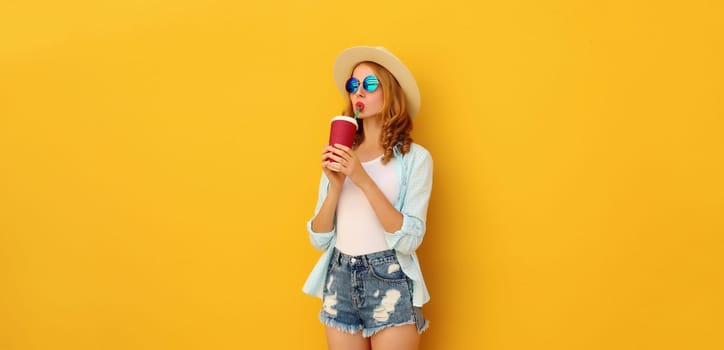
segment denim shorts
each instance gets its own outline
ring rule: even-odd
[[[394,250],[389,250],[358,256],[347,255],[334,248],[323,290],[323,306],[319,316],[321,322],[344,332],[353,334],[361,330],[364,337],[369,337],[388,327],[414,324],[420,334],[427,328],[428,322],[424,318],[421,308],[412,306],[412,282],[402,271]]]

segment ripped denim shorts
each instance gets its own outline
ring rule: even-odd
[[[394,250],[389,250],[358,256],[347,255],[334,248],[323,290],[323,306],[319,316],[322,323],[344,332],[353,334],[361,330],[364,337],[369,337],[388,327],[414,324],[420,334],[427,328],[428,323],[424,318],[421,308],[412,306],[412,282],[401,269]]]

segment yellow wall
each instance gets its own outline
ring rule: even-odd
[[[432,322],[423,349],[724,349],[724,219],[724,6],[716,1],[606,1],[319,1],[315,2],[235,1],[72,1],[4,1],[0,6],[0,349],[323,349],[323,329],[315,319],[321,303],[299,291],[318,254],[308,243],[304,223],[312,213],[319,174],[319,152],[326,140],[328,118],[340,112],[341,100],[331,78],[332,60],[341,49],[358,44],[384,45],[403,58],[419,79],[423,101],[413,137],[433,153],[436,169],[428,232],[420,254],[433,299],[424,309]]]

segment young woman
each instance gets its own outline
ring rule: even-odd
[[[415,251],[421,243],[426,229],[426,216],[432,184],[432,160],[428,151],[411,140],[412,120],[420,106],[419,91],[414,77],[399,59],[382,47],[357,46],[343,51],[336,59],[334,73],[337,86],[347,99],[344,115],[351,116],[358,112],[358,128],[352,148],[337,144],[325,147],[321,156],[322,175],[314,217],[308,221],[307,226],[313,247],[324,251],[304,286],[305,293],[322,298],[323,304],[319,317],[325,325],[329,349],[396,349],[418,349],[419,336],[428,326],[420,308],[429,298]]]

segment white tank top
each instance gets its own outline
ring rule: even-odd
[[[362,255],[389,249],[384,236],[384,229],[363,191],[348,178],[344,182],[337,207],[337,236],[336,247],[342,252],[349,255]],[[362,163],[363,167],[392,205],[396,202],[400,188],[397,159],[393,158],[386,164],[382,164],[381,157]]]

